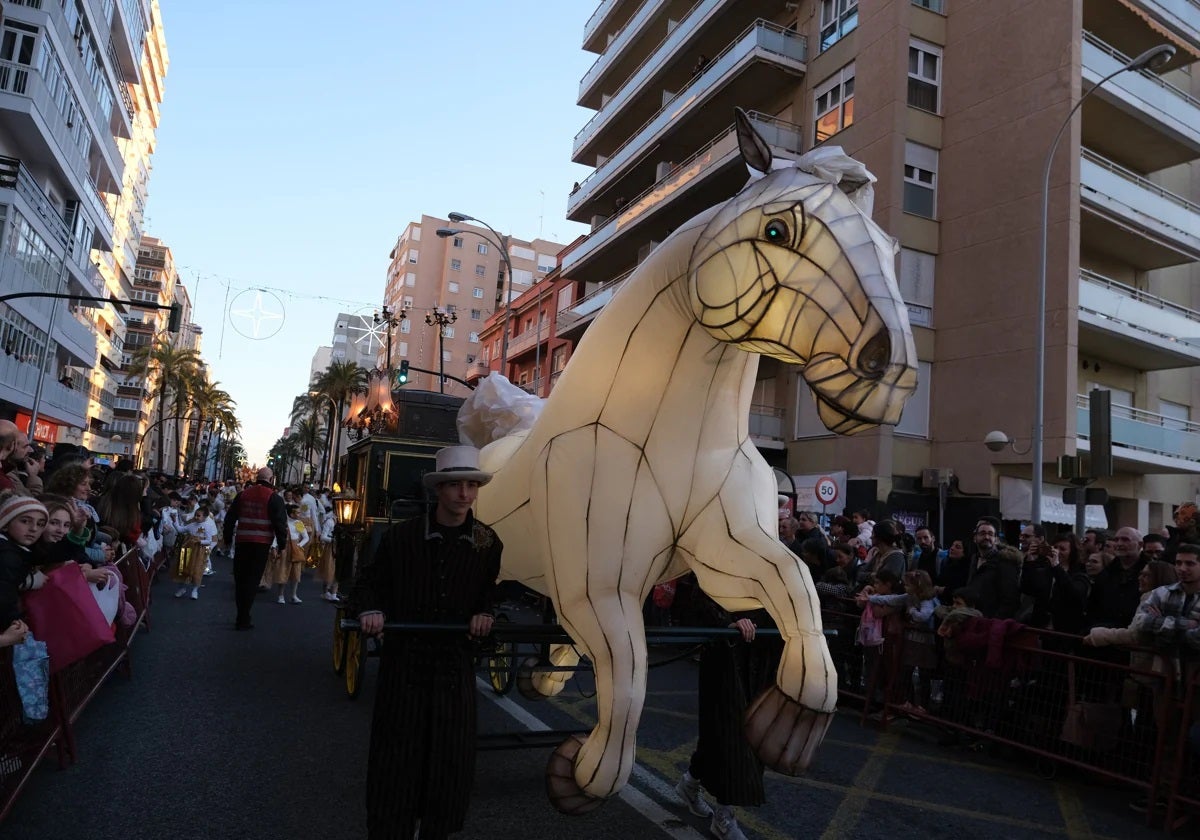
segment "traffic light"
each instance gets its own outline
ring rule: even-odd
[[[400,366],[396,373],[396,386],[402,386],[408,383],[409,376],[409,363],[406,359],[400,362]]]
[[[169,309],[169,318],[167,328],[168,332],[173,333],[178,333],[181,327],[182,313],[182,306],[178,303],[172,303]]]

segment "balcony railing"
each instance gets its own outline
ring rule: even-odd
[[[1177,134],[1195,139],[1200,135],[1200,101],[1155,73],[1144,70],[1137,73],[1122,73],[1114,77],[1107,87],[1110,96],[1120,94],[1129,99]],[[1094,75],[1093,82],[1105,77],[1125,66],[1132,59],[1089,32],[1085,32],[1082,59],[1085,80]]]
[[[736,129],[731,125],[674,168],[669,173],[623,205],[621,211],[598,225],[564,260],[564,269],[576,265],[599,248],[617,232],[637,218],[646,216],[649,210],[662,204],[715,170],[726,158],[737,152]],[[750,111],[750,120],[769,145],[785,153],[798,156],[802,151],[804,129],[800,126]],[[568,213],[580,204],[582,188],[568,197]]]
[[[752,405],[750,410],[749,421],[749,429],[751,437],[779,441],[783,441],[784,411],[776,406]]]
[[[509,359],[543,341],[549,340],[553,337],[550,331],[544,323],[539,331],[536,325],[531,327],[509,341],[508,354]]]
[[[1091,306],[1081,288],[1079,305],[1107,318],[1145,332],[1158,339],[1194,345],[1200,353],[1200,312],[1166,299],[1116,281],[1094,272],[1085,269],[1080,272],[1083,280],[1096,286],[1112,291],[1131,302],[1141,305],[1136,308],[1122,308],[1116,311],[1109,309],[1102,311]],[[1161,327],[1168,327],[1166,332]]]
[[[1083,187],[1108,198],[1123,206],[1141,224],[1151,228],[1168,229],[1173,239],[1187,245],[1192,249],[1200,251],[1200,206],[1084,147],[1081,152],[1081,165],[1080,180]]]
[[[1112,405],[1112,440],[1114,445],[1137,451],[1164,457],[1200,462],[1200,424],[1189,421],[1184,421],[1136,408]],[[1089,398],[1085,395],[1077,395],[1077,418],[1078,438],[1086,440],[1089,436]]]
[[[576,204],[588,193],[643,154],[653,141],[665,133],[670,126],[684,119],[697,104],[701,91],[708,89],[761,49],[771,55],[781,55],[801,63],[805,51],[803,37],[761,21],[752,27],[717,59],[713,61],[709,68],[669,102],[626,141],[614,154],[587,177],[581,185],[576,198]],[[785,55],[789,49],[792,55]]]
[[[657,133],[668,124],[678,119],[687,109],[687,105],[698,98],[699,92],[708,89],[749,56],[760,51],[803,65],[807,58],[807,41],[804,36],[765,20],[759,20],[753,24],[708,64],[706,68],[678,93],[670,99],[611,156],[606,166],[623,157],[627,158],[631,149],[639,147],[646,138]],[[641,71],[628,81],[620,93],[599,110],[575,137],[572,154],[577,154],[598,129],[639,86],[639,76],[643,79],[652,65],[644,64]],[[681,25],[674,30],[652,58],[667,48],[687,26]]]
[[[71,236],[67,223],[20,160],[8,157],[0,157],[0,188],[13,189],[26,199],[40,218],[51,228],[54,238],[65,246],[70,246]]]
[[[1196,0],[1136,0],[1139,4],[1151,12],[1152,16],[1167,23],[1169,27],[1188,37],[1193,42],[1200,41],[1200,2]]]
[[[616,7],[618,0],[602,0],[598,6],[585,24],[584,30],[583,39],[586,42],[596,30]]]
[[[667,0],[644,0],[615,38],[610,42],[581,79],[578,94],[582,99],[595,80],[626,48],[637,33],[656,12],[665,4]]]
[[[23,408],[31,408],[40,373],[37,364],[20,361],[16,356],[0,355],[0,397]],[[42,400],[42,413],[55,420],[82,427],[86,425],[87,393],[66,388],[51,376],[47,375],[43,383]]]
[[[575,137],[575,144],[572,153],[577,152],[609,120],[646,86],[647,80],[662,69],[685,41],[697,32],[711,16],[731,0],[701,0],[687,11],[676,27],[670,31],[637,67],[608,101],[604,103]],[[630,34],[633,25],[632,19],[622,35]],[[640,11],[657,4],[648,0]],[[597,62],[604,60],[609,53],[604,53]],[[580,92],[581,98],[584,90],[581,82]],[[612,47],[616,49],[617,43],[613,42]],[[653,7],[647,13],[654,12]]]
[[[569,308],[558,312],[556,320],[556,335],[561,336],[569,329],[593,318],[611,299],[613,294],[633,272],[632,268],[582,298]]]
[[[66,56],[80,82],[80,87],[85,90],[84,97],[88,102],[99,132],[103,134],[111,134],[111,106],[107,113],[102,106],[99,96],[91,81],[91,75],[88,71],[79,50],[73,46],[76,35],[66,18],[61,3],[51,2],[44,5],[58,30],[64,44],[73,45],[62,51]],[[56,49],[54,54],[61,54]]]
[[[53,338],[66,350],[85,364],[89,368],[96,364],[96,338],[90,327],[86,326],[68,311],[60,312],[55,321]],[[54,301],[54,305],[65,306],[64,301]]]

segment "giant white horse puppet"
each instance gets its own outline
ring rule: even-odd
[[[819,607],[806,566],[777,539],[777,490],[773,473],[750,440],[748,421],[760,353],[800,367],[827,427],[844,435],[897,420],[916,383],[916,354],[894,275],[895,244],[843,190],[869,187],[870,173],[846,157],[842,175],[805,171],[806,162],[772,162],[769,147],[739,110],[736,123],[742,157],[757,174],[739,194],[678,228],[637,268],[591,325],[531,429],[502,437],[483,448],[481,464],[496,476],[479,494],[478,517],[496,528],[505,544],[503,578],[521,581],[552,598],[561,622],[595,667],[598,722],[587,738],[564,741],[549,761],[547,789],[554,806],[570,814],[586,811],[624,787],[635,761],[635,736],[644,702],[648,661],[641,607],[654,584],[694,570],[704,591],[731,612],[766,607],[786,641],[775,684],[755,700],[745,719],[747,737],[767,766],[790,775],[806,769],[836,709],[836,677],[823,636]],[[542,674],[537,685],[548,694],[561,689],[560,675]]]

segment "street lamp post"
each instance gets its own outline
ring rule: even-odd
[[[1040,522],[1043,490],[1044,426],[1044,392],[1046,360],[1046,306],[1048,243],[1049,185],[1054,156],[1061,138],[1084,101],[1115,76],[1130,70],[1155,70],[1166,64],[1175,55],[1175,47],[1168,45],[1159,45],[1142,53],[1098,82],[1079,98],[1067,115],[1055,136],[1045,160],[1042,186],[1041,235],[1037,305],[1034,393],[1034,418],[1032,434],[1032,461],[1030,522]]]
[[[382,311],[374,313],[373,320],[376,325],[385,324],[387,328],[386,352],[387,356],[386,369],[390,373],[392,368],[391,364],[392,330],[407,318],[407,309],[401,308],[398,312],[390,310],[386,303],[382,305]]]
[[[425,315],[426,324],[432,326],[436,324],[438,328],[439,346],[439,392],[444,393],[445,382],[444,369],[444,341],[446,327],[458,320],[456,313],[452,311],[447,313],[438,308]]]
[[[511,285],[514,274],[509,249],[509,237],[501,234],[484,221],[459,212],[452,212],[447,215],[453,223],[474,222],[487,228],[497,238],[493,239],[477,231],[467,231],[456,228],[438,228],[436,234],[440,239],[466,232],[471,233],[495,245],[499,250],[501,259],[506,269],[508,290],[511,290]],[[509,334],[510,301],[511,292],[505,292],[505,278],[501,278],[497,289],[496,306],[503,306],[504,310],[500,373],[507,377],[507,358]]]

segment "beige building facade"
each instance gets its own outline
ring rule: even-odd
[[[415,367],[430,371],[440,371],[463,380],[481,365],[498,371],[505,346],[500,330],[485,345],[479,336],[492,312],[502,311],[506,293],[512,302],[556,267],[561,244],[539,239],[506,238],[514,276],[509,279],[493,233],[482,227],[424,215],[408,225],[390,253],[383,301],[394,314],[404,313],[391,333],[392,368],[406,360]],[[439,391],[438,377],[413,371],[408,386]],[[426,324],[426,316],[438,312],[455,315],[455,321],[440,329],[436,323]],[[466,396],[469,390],[450,379],[445,386],[445,393]],[[386,365],[386,336],[378,361],[380,367]],[[520,325],[509,323],[510,343]],[[453,235],[438,237],[438,229],[459,231]]]
[[[1112,392],[1115,475],[1099,483],[1110,492],[1107,523],[1155,528],[1170,520],[1171,507],[1200,493],[1200,165],[1200,5],[1184,0],[1072,0],[1032,5],[1011,0],[804,0],[797,2],[605,0],[585,25],[583,47],[598,57],[580,83],[578,104],[596,111],[574,140],[573,159],[596,169],[570,192],[568,218],[591,224],[592,233],[563,257],[563,275],[575,281],[575,299],[559,312],[557,337],[577,339],[603,301],[650,250],[684,220],[735,193],[747,180],[732,131],[734,106],[746,108],[778,157],[795,157],[822,143],[841,146],[877,174],[874,218],[900,241],[897,274],[913,327],[922,380],[898,427],[841,439],[823,429],[797,371],[767,359],[761,364],[752,429],[767,460],[794,475],[847,472],[846,507],[901,510],[930,523],[939,517],[935,470],[951,475],[943,518],[953,531],[987,511],[1015,520],[1029,516],[1042,180],[1046,157],[1059,126],[1092,85],[1149,47],[1166,42],[1177,49],[1171,63],[1155,72],[1122,72],[1087,99],[1061,141],[1050,176],[1044,477],[1046,497],[1058,495],[1055,459],[1089,450],[1087,392],[1096,386]],[[1003,430],[1016,444],[994,454],[981,444],[988,431]],[[1040,517],[1070,523],[1052,503]]]

